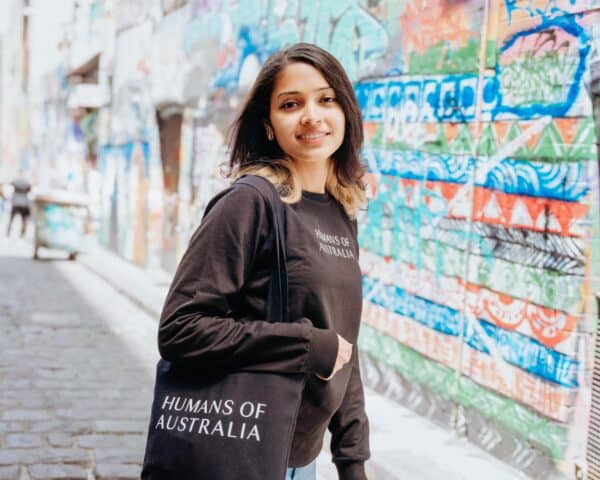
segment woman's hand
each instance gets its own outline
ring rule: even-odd
[[[318,378],[324,381],[328,381],[332,379],[338,371],[342,369],[350,360],[352,355],[353,345],[344,339],[343,337],[338,334],[338,352],[336,360],[332,371],[328,378],[323,377],[317,374],[316,375]]]

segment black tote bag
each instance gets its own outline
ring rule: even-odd
[[[305,380],[305,374],[283,374],[245,371],[221,374],[216,372],[183,369],[161,359],[157,366],[154,396],[141,479],[149,480],[284,480],[292,439]],[[273,185],[266,179],[256,176],[247,176],[237,180],[259,190],[268,204],[274,227],[274,253],[266,320],[287,322],[287,278],[283,205]],[[205,215],[221,196],[216,196],[206,208]]]

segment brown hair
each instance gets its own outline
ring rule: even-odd
[[[355,218],[357,211],[366,201],[364,184],[362,180],[365,170],[360,160],[360,151],[363,141],[363,128],[361,114],[352,85],[342,66],[334,56],[317,46],[306,43],[298,43],[274,54],[268,58],[260,71],[239,115],[231,127],[229,140],[230,156],[228,177],[235,179],[244,174],[254,174],[268,177],[278,188],[284,201],[291,203],[299,200],[301,196],[301,188],[292,162],[288,160],[276,141],[268,141],[264,125],[269,123],[271,97],[277,76],[287,65],[298,62],[310,65],[320,72],[334,91],[345,117],[345,134],[342,144],[332,156],[333,160],[326,181],[326,190],[339,201],[351,218]]]

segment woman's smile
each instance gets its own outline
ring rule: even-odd
[[[303,143],[310,145],[320,144],[324,140],[326,136],[330,135],[329,132],[314,132],[312,133],[305,133],[297,135],[297,139]]]

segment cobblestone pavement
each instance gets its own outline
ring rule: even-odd
[[[139,478],[151,398],[152,370],[156,357],[153,334],[155,320],[146,315],[77,262],[60,259],[49,261],[32,261],[30,243],[3,237],[0,241],[0,479],[120,479]]]

